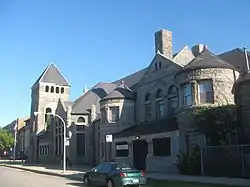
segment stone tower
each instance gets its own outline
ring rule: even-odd
[[[68,81],[67,81],[60,71],[55,65],[54,63],[50,63],[34,84],[31,89],[31,118],[33,129],[33,133],[39,134],[38,133],[45,129],[45,125],[46,117],[45,113],[52,113],[56,110],[59,99],[65,101],[69,100],[70,90],[70,85]],[[33,116],[35,111],[43,113],[37,116]]]

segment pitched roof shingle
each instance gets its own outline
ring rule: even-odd
[[[54,63],[50,63],[40,76],[36,81],[34,84],[34,85],[38,83],[39,82],[50,83],[54,83],[58,85],[65,86],[70,86],[69,82],[66,79],[55,65]]]
[[[123,81],[122,82],[122,83],[110,93],[102,99],[104,100],[109,99],[116,99],[120,98],[129,99],[135,99],[135,96],[133,91],[125,85]]]
[[[190,71],[198,69],[213,68],[222,68],[235,69],[234,66],[233,66],[218,56],[210,52],[208,49],[204,49],[201,53],[192,60],[185,66],[184,67],[181,71],[176,74],[178,74],[184,71]]]

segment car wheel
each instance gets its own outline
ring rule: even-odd
[[[84,184],[88,186],[89,184],[90,186],[90,181],[88,177],[89,176],[84,176],[83,180]]]
[[[112,180],[108,180],[107,183],[107,187],[114,187],[113,181]]]

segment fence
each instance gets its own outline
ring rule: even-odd
[[[201,173],[202,175],[219,177],[225,177],[246,178],[250,178],[250,145],[228,145],[226,146],[210,146],[206,147],[201,150]]]

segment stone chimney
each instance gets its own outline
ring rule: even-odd
[[[155,33],[155,50],[156,54],[158,52],[165,56],[169,59],[171,59],[173,58],[172,43],[172,32],[167,30],[163,30],[163,29]]]
[[[97,106],[93,105],[91,107],[91,122],[93,122],[96,118],[96,107]]]
[[[195,56],[199,55],[206,47],[207,49],[207,46],[203,44],[198,44],[194,46],[193,46],[191,50],[192,50],[192,52],[194,55]]]

